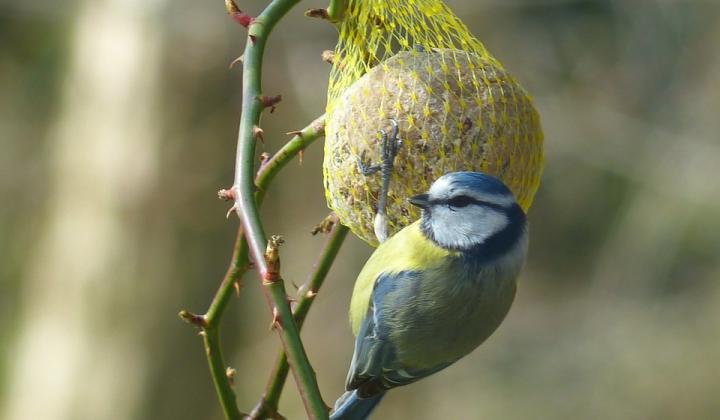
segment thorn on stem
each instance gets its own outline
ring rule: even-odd
[[[286,135],[291,136],[297,136],[302,137],[302,131],[294,130],[295,131],[290,131],[285,133]]]
[[[235,213],[239,215],[237,206],[234,203],[227,212],[226,215],[226,219],[230,219],[229,218],[232,213]]]
[[[183,309],[177,314],[183,321],[201,328],[207,327],[207,318],[203,315],[198,315]]]
[[[301,165],[303,164],[304,156],[304,150],[300,150],[298,153],[299,164]]]
[[[229,65],[229,69],[232,69],[236,64],[241,63],[244,61],[244,55],[240,55],[240,56],[233,60]]]
[[[312,8],[314,9],[309,9],[305,12],[305,16],[313,18],[318,18],[326,20],[329,20],[329,16],[328,11],[326,8]]]
[[[234,0],[225,0],[226,9],[229,15],[238,23],[247,29],[255,20],[255,18],[246,13],[239,9],[237,5]]]
[[[253,128],[253,136],[256,140],[260,140],[264,145],[264,133],[263,129],[256,125],[254,125]]]
[[[282,95],[269,96],[263,95],[261,95],[258,97],[261,102],[262,106],[265,108],[270,108],[270,112],[273,113],[275,110],[276,106],[282,99]]]
[[[277,310],[277,307],[273,307],[272,314],[272,319],[270,327],[271,330],[275,330],[282,327],[282,323],[278,308]]]
[[[226,370],[226,376],[230,385],[234,385],[234,380],[237,370],[231,367],[227,367]]]
[[[239,281],[235,281],[233,285],[233,286],[236,296],[240,297],[241,286]]]
[[[297,288],[296,294],[297,296],[301,296],[306,293],[306,291],[308,288],[307,284],[304,284]]]

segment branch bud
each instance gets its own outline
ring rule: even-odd
[[[329,16],[328,11],[326,8],[312,8],[314,9],[309,9],[305,12],[305,16],[313,18],[318,18],[326,20],[329,20]]]
[[[198,315],[183,309],[177,314],[183,321],[201,328],[207,328],[207,318],[203,315]]]
[[[282,95],[271,96],[261,95],[258,98],[260,101],[263,107],[268,108],[270,108],[270,113],[274,112],[276,106],[282,99]]]
[[[236,197],[236,193],[234,188],[229,188],[231,189],[221,189],[217,192],[218,198],[224,201],[234,201]]]
[[[270,155],[268,152],[264,152],[260,154],[260,166],[261,168],[267,164],[270,159]]]
[[[273,283],[280,280],[280,268],[279,247],[284,243],[284,239],[278,235],[273,235],[268,241],[265,254],[265,258],[267,265],[267,271],[263,277],[263,281],[267,283]]]
[[[237,5],[234,0],[225,0],[226,9],[229,15],[238,23],[247,29],[255,20],[255,18],[246,13],[239,9]]]
[[[335,58],[335,54],[333,50],[324,50],[321,54],[321,59],[325,62],[329,63],[330,64],[334,64]]]
[[[335,213],[331,213],[322,220],[318,225],[314,226],[310,233],[314,236],[320,233],[328,233],[332,231],[332,230],[339,221]]]

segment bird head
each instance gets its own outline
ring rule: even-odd
[[[442,176],[433,183],[427,193],[418,195],[409,199],[410,203],[423,209],[421,227],[426,236],[443,248],[460,251],[468,251],[486,243],[492,239],[524,229],[525,223],[525,214],[517,203],[515,197],[505,184],[497,178],[483,173],[475,172],[453,172]]]

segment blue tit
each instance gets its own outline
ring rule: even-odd
[[[331,419],[366,419],[388,390],[395,387],[409,384],[443,369],[471,352],[494,332],[508,313],[516,291],[516,279],[525,261],[528,238],[526,216],[509,189],[498,178],[478,172],[455,172],[444,175],[434,182],[427,193],[414,196],[408,201],[422,209],[422,217],[382,243],[371,256],[362,270],[355,284],[350,309],[352,329],[357,338],[346,384],[347,392],[337,400]]]

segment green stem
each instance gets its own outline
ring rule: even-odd
[[[202,317],[203,323],[202,328],[205,350],[213,382],[226,419],[231,420],[242,418],[237,405],[236,397],[226,373],[226,365],[222,356],[219,333],[219,326],[221,318],[233,292],[234,285],[247,269],[248,264],[247,259],[248,249],[242,233],[242,229],[239,229],[236,238],[231,263],[215,296],[206,314]]]
[[[214,385],[222,406],[226,419],[231,420],[241,419],[241,414],[236,404],[235,395],[228,378],[225,365],[223,362],[220,345],[219,330],[217,327],[212,329],[204,329],[203,333],[206,355]]]
[[[298,328],[302,328],[305,318],[335,259],[348,233],[349,229],[336,221],[315,265],[312,273],[305,286],[300,290],[304,291],[293,311],[293,315]],[[279,402],[289,370],[286,354],[281,351],[277,358],[264,394],[249,418],[256,419],[273,418],[277,414]]]
[[[248,245],[244,237],[241,226],[237,232],[232,260],[229,267],[204,317],[205,348],[212,378],[221,404],[227,419],[234,419],[239,412],[234,392],[226,376],[224,369],[225,364],[220,350],[218,328],[228,303],[233,294],[234,286],[248,269]],[[262,166],[256,177],[256,184],[259,190],[254,194],[259,207],[262,202],[265,194],[276,175],[284,167],[302,151],[324,135],[324,114],[314,120],[294,136]]]
[[[337,22],[342,20],[347,4],[347,0],[330,0],[328,8],[327,7],[328,19],[332,22]]]
[[[233,254],[230,265],[205,315],[207,329],[211,329],[219,327],[220,322],[228,303],[233,294],[234,287],[241,277],[248,270],[248,247],[241,228],[239,228],[236,236]]]
[[[258,126],[261,113],[264,107],[261,88],[261,81],[263,54],[268,36],[276,24],[300,0],[275,0],[250,24],[243,62],[243,81],[242,112],[238,136],[238,144],[235,181],[233,187],[236,192],[235,208],[239,215],[248,245],[251,258],[262,280],[264,295],[273,315],[274,324],[281,340],[308,416],[313,419],[323,419],[328,417],[327,407],[323,402],[312,367],[309,362],[290,309],[283,282],[266,257],[267,238],[261,223],[255,198],[254,167],[255,145],[254,128]]]
[[[255,196],[258,207],[262,204],[265,194],[275,177],[282,169],[302,151],[324,135],[325,123],[325,116],[321,115],[296,134],[261,167],[255,179],[257,189]],[[240,227],[237,233],[232,261],[218,291],[214,297],[206,313],[207,324],[210,329],[218,324],[232,295],[234,285],[248,269],[248,245],[244,238],[243,231]]]
[[[249,248],[241,225],[238,229],[231,263],[205,315],[197,318],[202,320],[205,350],[213,382],[226,418],[231,419],[239,418],[240,414],[234,393],[225,371],[225,364],[221,353],[219,333],[219,325],[223,315],[233,293],[234,287],[249,267]],[[260,168],[255,181],[258,190],[255,194],[256,204],[260,205],[269,186],[279,171],[299,153],[319,138],[324,135],[324,115],[317,118],[285,144],[277,153]],[[275,22],[298,1],[286,2],[280,9],[276,4],[274,8],[269,7],[256,21],[265,25],[265,36],[249,33],[256,39],[261,38],[261,49],[265,39]],[[248,106],[246,100],[248,95],[244,93],[243,114],[251,114],[245,111]],[[320,417],[327,416],[323,403],[323,412]],[[248,39],[248,49],[253,42],[252,39]],[[262,56],[262,48],[258,54]],[[261,71],[258,66],[257,75]],[[241,123],[241,133],[244,128]]]

